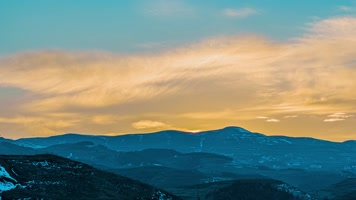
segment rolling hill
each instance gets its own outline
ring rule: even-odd
[[[125,199],[129,200],[136,199],[171,199],[180,199],[164,191],[131,179],[98,170],[85,164],[81,163],[57,156],[44,154],[45,155],[27,156],[13,156],[15,155],[0,156],[0,199]]]

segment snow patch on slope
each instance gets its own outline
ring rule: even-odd
[[[67,158],[71,158],[73,155],[73,153],[70,153],[68,157],[67,155]]]
[[[279,190],[287,192],[291,194],[296,198],[302,200],[317,200],[310,195],[301,191],[298,189],[287,184],[280,184],[276,185],[277,186],[275,187]]]
[[[289,144],[292,144],[292,142],[288,140],[284,139],[279,139],[279,140]]]
[[[16,182],[18,182],[13,178],[9,175],[9,174],[5,169],[5,168],[0,165],[0,177],[4,177],[12,180]]]
[[[15,186],[12,182],[8,182],[4,181],[5,182],[0,182],[0,193],[3,193],[1,192],[11,190],[15,188],[16,188],[16,184]]]
[[[6,180],[7,179],[9,179],[17,183],[17,181],[13,178],[10,175],[6,170],[5,168],[0,165],[0,193],[3,193],[1,192],[11,190],[17,187],[17,184],[16,185],[13,183]]]

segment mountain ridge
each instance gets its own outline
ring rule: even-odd
[[[72,132],[55,135],[49,136],[35,137],[31,137],[12,139],[1,137],[0,136],[0,141],[3,140],[8,140],[15,141],[31,139],[55,138],[60,137],[79,137],[83,136],[90,137],[103,137],[110,138],[126,136],[135,135],[144,135],[167,134],[167,133],[171,134],[175,134],[198,135],[202,135],[209,134],[221,131],[235,131],[237,130],[242,133],[246,133],[263,136],[268,137],[285,137],[299,139],[312,139],[322,141],[326,141],[334,143],[342,143],[355,142],[356,144],[356,140],[335,141],[324,139],[311,137],[301,136],[295,137],[297,136],[279,135],[267,135],[262,133],[249,131],[249,130],[242,127],[236,126],[227,126],[225,127],[217,129],[207,130],[206,130],[198,132],[192,132],[176,130],[170,129],[152,132],[142,133],[129,133],[114,135],[104,135],[96,134],[74,133]]]
[[[176,151],[184,153],[197,152],[204,152],[218,154],[228,156],[234,159],[235,165],[263,165],[267,167],[278,169],[282,168],[324,169],[328,168],[342,170],[353,165],[353,160],[356,160],[356,142],[351,141],[345,142],[336,142],[304,137],[268,136],[258,133],[254,133],[240,127],[229,126],[225,128],[197,133],[193,134],[191,133],[169,130],[156,132],[148,134],[133,134],[113,136],[101,136],[74,134],[69,134],[38,138],[26,138],[15,140],[5,140],[18,146],[29,147],[35,149],[45,149],[51,146],[62,144],[68,145],[83,142],[91,142],[95,145],[102,146],[114,152],[118,152],[141,151],[145,149],[172,149]],[[335,157],[342,161],[338,162]]]

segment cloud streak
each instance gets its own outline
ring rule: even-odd
[[[324,120],[324,122],[332,122],[343,121],[354,116],[354,115],[349,114],[345,113],[337,112],[339,113],[335,113],[327,116],[327,119]]]
[[[136,129],[166,129],[172,126],[166,124],[162,122],[157,121],[145,120],[140,120],[140,121],[132,123],[132,127]]]
[[[266,122],[280,122],[280,120],[272,118],[271,119],[267,119]]]
[[[345,12],[352,12],[356,11],[356,8],[355,7],[347,6],[339,6],[338,9]]]
[[[346,119],[336,118],[331,118],[329,119],[325,119],[324,122],[332,122],[343,121]]]

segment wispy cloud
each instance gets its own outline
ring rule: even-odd
[[[332,122],[343,121],[346,119],[336,118],[331,118],[329,119],[325,119],[324,122]]]
[[[327,116],[330,118],[338,118],[345,119],[351,117],[355,116],[354,115],[343,113],[342,113],[338,112],[340,113],[335,113]]]
[[[348,113],[336,112],[338,113],[334,113],[327,116],[327,119],[324,120],[324,122],[330,122],[343,121],[354,116],[355,115],[347,114]]]
[[[140,120],[140,121],[132,123],[132,127],[136,129],[165,129],[171,127],[171,126],[166,124],[162,122],[157,121],[145,120]]]
[[[230,110],[226,110],[224,111],[206,112],[197,112],[191,113],[193,112],[186,113],[179,115],[179,116],[183,118],[200,119],[213,119],[230,118],[232,119],[237,118],[237,112],[234,112]]]
[[[284,116],[283,118],[288,118],[286,119],[291,118],[297,118],[299,116],[297,115],[286,115],[288,116]]]
[[[232,17],[243,18],[258,14],[258,11],[255,9],[247,7],[243,8],[236,9],[228,8],[223,10],[223,14],[228,17]]]
[[[267,118],[266,122],[280,122],[280,120],[272,118],[268,119]]]
[[[22,98],[17,97],[10,106],[0,99],[0,123],[9,127],[26,124],[21,132],[32,132],[31,126],[36,128],[36,122],[25,119],[16,119],[17,115],[40,120],[42,124],[46,124],[51,133],[70,129],[79,130],[88,126],[88,122],[99,125],[90,127],[92,131],[101,134],[103,126],[112,126],[106,132],[116,132],[114,124],[130,124],[134,121],[138,122],[142,119],[156,119],[149,114],[156,113],[163,113],[170,118],[171,127],[185,127],[185,124],[193,124],[189,128],[202,129],[194,123],[218,118],[220,121],[232,119],[262,121],[269,120],[276,121],[284,116],[305,115],[315,115],[326,116],[341,110],[350,113],[356,113],[356,79],[355,57],[356,53],[356,18],[350,17],[325,19],[309,26],[309,33],[285,43],[277,43],[261,37],[226,37],[214,38],[179,48],[153,54],[123,55],[99,52],[38,51],[13,55],[0,60],[0,87],[21,89]],[[152,120],[137,123],[135,127],[166,127],[164,123]],[[53,113],[74,113],[80,116],[84,116],[84,120],[74,122],[75,117],[61,116],[54,118],[46,118]],[[347,119],[339,116],[329,117],[325,120]],[[257,116],[269,116],[264,120],[257,120]],[[119,132],[129,131],[133,128],[129,126]],[[319,123],[325,119],[320,118]]]
[[[264,121],[267,122],[280,122],[280,120],[275,118],[267,117],[263,116],[260,116],[256,118]]]
[[[96,115],[92,117],[91,118],[93,123],[101,125],[105,125],[118,123],[118,122],[124,118],[126,117],[121,117],[117,115],[111,115],[113,114],[109,115],[108,114],[106,115]]]
[[[68,128],[74,127],[76,125],[81,122],[81,120],[77,118],[73,118],[65,117],[59,118],[47,116],[48,117],[26,116],[18,116],[16,117],[0,117],[0,124],[9,124],[15,126],[14,130],[18,130],[16,127],[20,125],[21,126],[27,131],[31,134],[36,133],[36,135],[41,136],[50,135],[62,132]],[[2,132],[6,129],[2,128]],[[15,133],[9,133],[10,135]]]
[[[356,8],[355,7],[347,6],[339,6],[338,9],[345,12],[351,12],[356,11]]]

